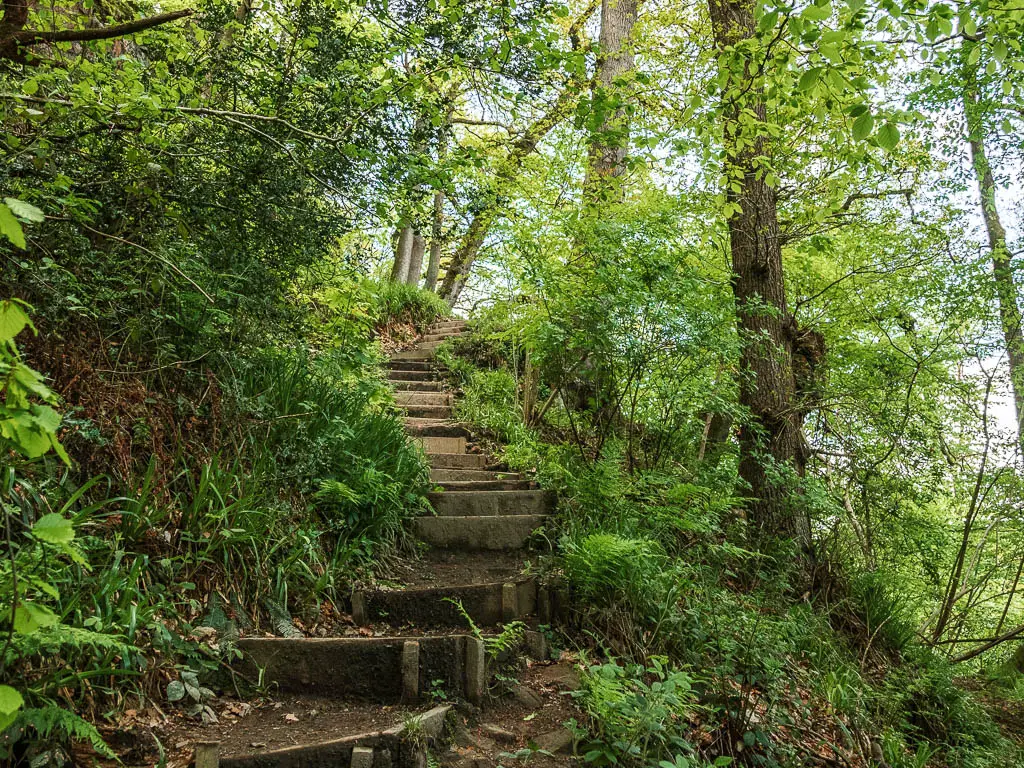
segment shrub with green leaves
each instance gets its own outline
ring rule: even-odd
[[[652,657],[647,665],[622,665],[615,661],[591,666],[581,675],[581,689],[573,695],[589,717],[587,726],[581,729],[584,740],[582,750],[585,763],[597,766],[636,766],[645,768],[666,765],[698,766],[704,764],[693,758],[694,749],[687,737],[690,719],[699,709],[691,675],[674,667],[665,658]]]

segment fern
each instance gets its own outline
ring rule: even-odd
[[[125,642],[123,637],[119,635],[103,633],[63,624],[56,624],[28,635],[14,637],[14,646],[21,655],[54,654],[66,649],[73,650],[111,651],[124,656],[138,653],[139,649],[135,646]]]
[[[503,653],[516,650],[522,643],[527,626],[521,621],[514,621],[505,625],[499,634],[485,639],[486,651],[493,660]]]
[[[446,601],[454,605],[462,617],[468,623],[471,634],[476,638],[484,642],[486,651],[490,658],[495,659],[502,653],[516,649],[522,642],[527,627],[522,621],[513,621],[503,626],[502,630],[498,635],[485,637],[482,632],[465,609],[461,601],[456,598],[445,598]]]
[[[56,738],[62,742],[78,741],[89,743],[97,753],[107,758],[116,759],[116,755],[104,741],[94,726],[74,713],[56,706],[47,706],[42,708],[25,709],[20,714],[18,720],[19,725],[30,727],[36,731],[41,741],[50,741]]]
[[[456,598],[444,598],[445,601],[454,605],[462,617],[468,624],[472,635],[479,640],[484,640],[482,632],[465,609],[460,599]]]

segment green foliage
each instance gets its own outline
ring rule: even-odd
[[[581,689],[574,696],[590,717],[592,725],[582,749],[585,763],[600,766],[624,766],[697,765],[702,763],[677,762],[679,757],[687,758],[695,752],[693,746],[686,738],[687,722],[698,710],[692,678],[683,671],[672,667],[666,659],[653,657],[648,668],[637,665],[621,665],[614,661],[589,667],[581,678]]]
[[[389,322],[410,323],[421,331],[435,321],[450,316],[451,309],[445,301],[436,293],[424,290],[416,286],[393,282],[381,282],[375,286],[375,316],[378,324],[382,325]]]

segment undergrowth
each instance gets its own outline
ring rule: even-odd
[[[98,410],[69,421],[61,437],[73,459],[69,467],[52,457],[22,458],[5,466],[0,489],[12,558],[0,561],[0,580],[16,579],[21,591],[0,596],[0,608],[11,612],[13,599],[32,598],[39,620],[12,633],[0,656],[0,682],[13,680],[24,700],[0,749],[4,756],[33,760],[85,740],[100,754],[111,755],[95,726],[125,707],[141,707],[147,698],[164,702],[170,682],[193,678],[232,684],[227,665],[235,656],[232,643],[242,629],[294,633],[329,618],[356,571],[377,566],[405,546],[404,522],[423,507],[428,474],[422,454],[410,444],[379,372],[378,330],[399,322],[421,327],[448,312],[431,293],[340,277],[317,293],[306,307],[303,335],[289,343],[251,343],[207,357],[205,372],[181,378],[176,392],[147,379],[138,402],[147,418],[136,422],[123,448],[110,443],[120,424]],[[84,476],[73,461],[79,453],[116,449],[122,453],[106,475]],[[46,517],[70,521],[60,547],[30,535]],[[190,412],[196,438],[168,419],[182,411]],[[71,408],[77,396],[73,388],[65,394]]]
[[[1018,764],[1021,757],[967,692],[954,683],[954,668],[918,641],[903,604],[879,573],[863,574],[828,593],[825,600],[800,591],[795,552],[783,543],[774,549],[752,546],[742,515],[734,462],[727,451],[704,463],[637,460],[638,445],[619,431],[597,443],[586,431],[586,415],[557,393],[554,406],[528,424],[528,382],[506,334],[498,339],[499,359],[479,352],[496,333],[477,325],[477,334],[441,349],[452,383],[462,391],[457,414],[488,438],[509,466],[529,473],[560,496],[557,518],[547,531],[558,539],[557,555],[549,561],[545,578],[563,581],[571,592],[570,630],[585,653],[605,659],[588,666],[578,698],[589,719],[576,725],[588,764],[653,767],[723,765],[792,766],[820,762],[918,768],[929,765],[989,768]],[[552,391],[540,388],[538,407]]]

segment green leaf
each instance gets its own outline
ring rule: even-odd
[[[6,685],[0,685],[0,732],[4,731],[16,718],[18,712],[25,703],[20,693],[15,689]]]
[[[179,680],[174,680],[169,682],[166,689],[166,697],[169,702],[177,702],[184,698],[186,691],[184,684]]]
[[[993,54],[996,60],[1001,63],[1006,59],[1008,52],[1007,44],[1002,39],[997,39],[992,46]]]
[[[75,532],[71,521],[56,513],[50,513],[40,518],[32,527],[32,533],[34,537],[47,543],[58,545],[68,545],[74,540]]]
[[[8,342],[17,336],[30,322],[29,317],[19,304],[10,300],[0,303],[0,343]]]
[[[30,634],[40,629],[57,624],[59,620],[56,614],[43,606],[27,602],[21,602],[14,608],[13,627],[16,633],[24,635]]]
[[[6,685],[0,685],[0,715],[8,715],[17,711],[24,703],[22,696],[16,689]]]
[[[879,146],[886,150],[891,150],[896,147],[900,139],[900,133],[898,127],[894,124],[890,122],[885,122],[878,131],[876,135],[876,139]]]
[[[26,245],[25,237],[21,224],[14,215],[10,208],[5,204],[0,206],[0,233],[18,248],[24,249]]]
[[[852,132],[855,141],[861,141],[867,138],[872,132],[874,125],[874,118],[870,112],[865,112],[855,119],[853,125]]]
[[[815,67],[804,72],[799,79],[797,87],[799,91],[809,91],[816,85],[820,78],[821,74],[821,68]]]
[[[18,217],[36,223],[44,221],[45,217],[42,211],[36,207],[19,199],[8,197],[3,199],[8,208]]]
[[[829,19],[832,14],[832,7],[830,2],[823,5],[812,5],[805,9],[802,14],[803,18],[815,21],[824,21]]]

